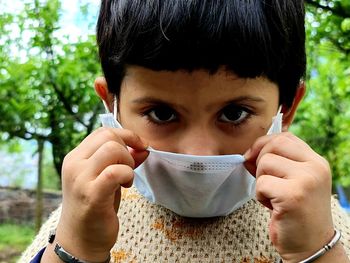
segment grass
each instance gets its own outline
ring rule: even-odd
[[[0,255],[4,255],[2,256],[6,257],[7,254],[9,258],[2,258],[0,260],[7,260],[3,262],[14,262],[25,248],[31,243],[35,235],[35,231],[33,225],[24,225],[12,223],[4,223],[0,225]]]

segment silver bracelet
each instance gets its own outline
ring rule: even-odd
[[[72,255],[63,248],[57,243],[56,244],[54,250],[57,255],[63,262],[68,263],[92,263],[87,261],[81,260]],[[103,263],[109,263],[111,258],[109,254],[109,256],[107,260],[102,262]]]
[[[298,263],[307,263],[315,261],[315,260],[323,255],[328,251],[333,248],[340,239],[341,237],[341,232],[335,229],[335,232],[333,237],[330,242],[323,247],[314,254],[313,255],[309,257],[304,260],[303,260]]]
[[[333,248],[340,239],[341,237],[341,232],[335,229],[334,235],[330,242],[328,243],[319,250],[316,253],[309,257],[304,260],[298,262],[301,263],[309,263],[314,261],[323,255],[328,251]],[[277,262],[279,263],[283,263],[282,259],[281,259]]]
[[[63,262],[68,263],[92,263],[90,262],[84,261],[79,259],[72,255],[63,248],[62,248],[57,242],[54,248],[54,251],[56,254]],[[53,244],[56,234],[56,230],[51,230],[49,236],[48,243]],[[110,253],[109,256],[107,260],[100,263],[109,263],[111,259]]]

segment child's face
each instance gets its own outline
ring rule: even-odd
[[[244,153],[258,137],[266,134],[271,124],[272,118],[278,111],[279,92],[278,86],[265,78],[261,77],[254,79],[244,79],[228,73],[223,70],[211,75],[205,71],[195,71],[191,73],[176,71],[178,72],[154,71],[134,66],[128,68],[127,73],[122,83],[119,102],[119,120],[124,128],[132,130],[146,141],[155,149],[179,153],[198,155],[217,155],[239,153]]]

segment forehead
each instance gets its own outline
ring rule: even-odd
[[[267,95],[272,91],[278,89],[277,85],[264,77],[258,77],[253,79],[247,78],[242,78],[234,74],[223,69],[218,70],[216,73],[210,73],[205,70],[196,70],[192,72],[184,71],[156,71],[137,66],[129,66],[127,70],[121,86],[121,93],[131,93],[135,95],[140,95],[175,96],[184,96],[187,94],[197,98],[210,94],[213,98],[218,96],[221,97],[226,95],[235,96],[250,95],[248,96],[259,95]]]

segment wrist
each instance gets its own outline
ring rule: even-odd
[[[350,261],[347,255],[346,254],[345,250],[341,243],[337,243],[334,248],[326,253],[326,254],[312,262],[317,263],[327,263],[331,262],[344,263],[350,263]],[[301,261],[295,261],[297,260],[291,261],[293,260],[288,261],[284,261],[282,260],[278,263],[298,263]]]
[[[105,260],[97,262],[93,262],[85,260],[81,260],[80,258],[74,256],[57,243],[55,245],[54,251],[56,254],[60,259],[61,260],[66,263],[109,263],[110,261],[110,255],[107,256],[109,257]]]
[[[289,259],[285,259],[280,262],[287,263],[296,263],[325,262],[331,262],[328,260],[333,259],[337,259],[337,262],[349,262],[347,261],[339,261],[339,260],[344,258],[339,252],[341,252],[342,248],[341,243],[340,245],[341,232],[337,230],[334,230],[334,233],[331,239],[319,249],[314,251],[310,253],[307,252],[299,254],[294,257],[290,257]],[[345,259],[347,259],[346,255]]]
[[[51,245],[51,249],[57,257],[61,259],[62,262],[73,262],[100,263],[109,262],[110,254],[110,248],[103,247],[99,246],[95,246],[93,242],[82,240],[78,235],[73,237],[73,235],[67,236],[62,233],[57,231],[55,238]],[[63,260],[63,259],[68,257],[79,259],[75,261]]]

